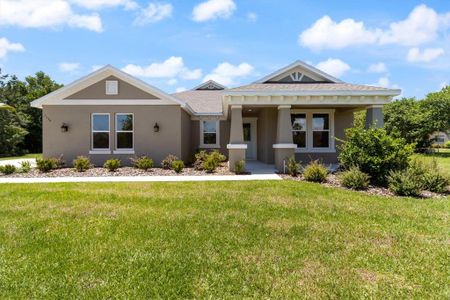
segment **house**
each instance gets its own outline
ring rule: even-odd
[[[400,94],[400,90],[346,83],[301,61],[297,61],[251,84],[228,89],[215,81],[208,81],[188,91],[172,94],[168,94],[109,65],[102,68],[60,89],[32,102],[32,106],[43,109],[43,156],[54,157],[62,155],[68,163],[79,155],[90,156],[94,164],[101,164],[107,159],[118,156],[125,164],[132,155],[147,155],[159,163],[167,154],[173,154],[188,162],[198,149],[217,149],[228,156],[230,168],[234,169],[234,163],[242,159],[257,160],[269,164],[274,164],[282,172],[286,157],[293,156],[304,162],[319,158],[327,163],[337,162],[339,140],[345,138],[344,130],[352,126],[354,111],[367,110],[366,126],[383,126],[382,106],[391,101],[393,97]]]
[[[443,146],[449,141],[450,141],[450,132],[438,131],[436,132],[435,132],[430,135],[430,140],[434,143],[432,144]]]

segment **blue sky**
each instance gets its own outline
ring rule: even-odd
[[[0,0],[0,64],[3,73],[17,74],[21,78],[41,70],[47,73],[57,81],[66,84],[90,72],[98,66],[110,64],[127,71],[168,92],[192,88],[210,77],[230,87],[251,82],[298,59],[311,63],[348,82],[383,86],[403,89],[403,95],[420,97],[450,83],[450,1],[416,1],[412,0],[370,1],[207,0],[188,1],[184,0],[152,1],[130,0]]]

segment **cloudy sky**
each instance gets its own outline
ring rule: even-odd
[[[208,79],[214,79],[227,86],[234,86],[251,82],[298,59],[305,61],[347,82],[376,85],[403,89],[403,95],[420,97],[450,83],[450,0],[425,1],[405,0],[356,1],[244,0],[169,0],[165,1],[131,0],[0,0],[0,64],[3,73],[17,74],[21,78],[41,70],[51,75],[55,80],[66,84],[106,64],[112,64],[168,92],[191,88]]]

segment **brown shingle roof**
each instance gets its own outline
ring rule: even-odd
[[[222,96],[225,90],[190,90],[186,91],[172,94],[174,96],[182,100],[188,104],[195,112],[200,113],[222,113]]]

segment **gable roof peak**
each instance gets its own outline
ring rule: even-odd
[[[297,59],[292,63],[254,82],[255,83],[264,83],[284,73],[288,72],[288,71],[298,67],[308,71],[331,82],[332,83],[342,83],[344,82],[337,78],[301,60]]]
[[[206,81],[195,87],[191,90],[223,90],[228,88],[225,86],[211,79],[211,80]]]

